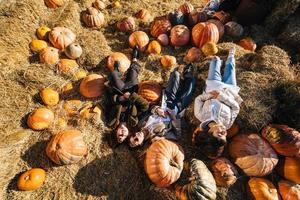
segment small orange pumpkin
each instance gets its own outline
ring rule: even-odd
[[[73,44],[68,45],[65,50],[64,52],[68,58],[72,59],[76,59],[80,57],[82,53],[82,49],[80,45],[76,43],[71,43]]]
[[[80,69],[74,73],[74,75],[73,80],[77,81],[86,77],[88,73],[84,69]]]
[[[91,98],[98,97],[102,95],[104,91],[105,87],[104,82],[105,82],[105,78],[101,75],[95,74],[90,74],[81,81],[80,88],[80,94],[84,96],[84,97]]]
[[[45,3],[47,7],[52,8],[56,8],[60,7],[64,4],[64,0],[44,0],[44,4]]]
[[[182,148],[177,144],[171,141],[165,139],[161,139],[153,143],[147,150],[146,155],[144,166],[146,172],[150,180],[158,187],[167,187],[176,181],[177,181],[180,176],[183,166],[184,154]]]
[[[156,38],[160,35],[162,34],[166,34],[171,30],[172,26],[169,20],[163,17],[158,17],[160,18],[155,18],[153,22],[151,24],[151,28],[150,26],[151,31],[150,32],[152,36]]]
[[[105,3],[103,1],[99,0],[95,0],[92,4],[93,7],[101,11],[102,9],[103,11],[106,7]]]
[[[154,104],[159,102],[161,97],[162,89],[161,85],[159,83],[152,81],[145,81],[141,83],[140,82],[139,87],[138,94],[148,101],[149,103]]]
[[[73,82],[69,82],[65,84],[64,84],[62,88],[61,87],[61,92],[64,94],[68,94],[72,92],[73,92],[74,88],[73,84],[71,83]]]
[[[84,11],[82,15],[82,19],[86,26],[91,27],[101,27],[105,24],[105,20],[104,16],[102,12],[93,7],[88,7],[86,11]]]
[[[117,27],[119,31],[120,30],[122,32],[130,32],[134,30],[135,28],[135,21],[133,17],[128,17],[124,18],[117,23]]]
[[[241,39],[238,44],[239,45],[245,49],[251,51],[255,51],[255,50],[257,46],[255,42],[252,38],[248,37]]]
[[[144,9],[142,9],[138,12],[137,12],[135,16],[143,22],[150,22],[152,18],[151,14],[148,10]]]
[[[216,43],[212,42],[208,42],[204,44],[201,49],[205,56],[210,56],[214,55],[218,53],[218,49]]]
[[[69,100],[64,103],[63,106],[64,109],[68,115],[68,116],[73,117],[79,114],[80,109],[83,107],[84,103],[82,101],[75,99],[71,100]]]
[[[169,39],[168,35],[164,34],[162,34],[157,37],[157,41],[163,46],[167,46],[169,43]]]
[[[58,64],[57,67],[58,65],[58,70],[62,73],[66,74],[68,73],[72,73],[76,71],[79,67],[79,66],[76,61],[77,60],[65,59],[61,59]]]
[[[120,62],[120,66],[119,68],[120,72],[124,74],[128,69],[129,68],[131,63],[127,56],[124,54],[119,52],[115,52],[113,53],[108,57],[107,66],[110,71],[113,71],[114,69],[114,64],[117,60],[118,61]]]
[[[54,120],[54,113],[50,110],[46,108],[38,108],[32,112],[28,117],[27,122],[27,124],[31,129],[36,130],[42,130],[46,129],[51,125]]]
[[[292,157],[284,157],[279,164],[277,169],[280,174],[281,175],[288,180],[289,180],[298,184],[300,184],[300,158]]]
[[[167,55],[163,55],[165,56],[162,56],[160,61],[162,65],[164,68],[169,70],[170,69],[176,65],[177,65],[177,62],[175,57],[173,56]]]
[[[132,33],[129,37],[129,44],[131,48],[132,46],[132,48],[136,46],[137,45],[138,45],[140,50],[143,51],[145,51],[147,46],[149,42],[149,38],[147,34],[145,32],[141,31],[136,31]]]
[[[60,50],[64,50],[67,46],[74,42],[76,38],[76,36],[70,29],[63,27],[56,27],[51,31],[50,31],[49,35],[49,39],[53,46],[58,49]]]
[[[34,52],[39,52],[46,48],[48,46],[47,43],[48,42],[44,42],[46,41],[40,40],[35,39],[31,41],[30,45],[29,45],[31,50]]]
[[[161,45],[158,43],[160,42],[158,42],[154,40],[155,41],[151,41],[148,46],[147,51],[148,53],[153,54],[160,54],[161,52]]]
[[[193,5],[191,3],[187,2],[186,2],[180,6],[179,9],[183,14],[187,15],[191,13],[194,9]]]
[[[52,30],[46,26],[42,26],[40,27],[36,30],[36,34],[38,38],[38,39],[42,40],[46,40],[50,31]]]
[[[190,32],[188,28],[186,26],[182,25],[175,25],[171,30],[170,36],[171,44],[174,46],[183,46],[189,43],[190,39]]]
[[[47,143],[46,152],[47,156],[54,162],[59,165],[76,163],[79,161],[88,153],[86,145],[81,135],[81,132],[77,130],[66,130],[60,132],[52,137],[48,144]]]
[[[122,6],[122,5],[119,0],[115,0],[111,5],[112,8],[121,8]]]
[[[272,182],[266,179],[252,177],[248,182],[248,188],[251,196],[256,200],[279,200],[281,199],[278,192],[276,188],[272,183]]]
[[[59,56],[58,49],[51,47],[47,47],[45,48],[41,51],[39,55],[40,61],[42,63],[44,63],[50,65],[55,65],[59,60]]]
[[[193,47],[190,49],[189,49],[184,59],[185,62],[188,63],[196,62],[200,61],[201,56],[201,52],[199,48]]]
[[[59,96],[58,92],[57,92],[54,90],[50,88],[46,88],[44,89],[40,92],[40,96],[42,100],[45,105],[53,106],[57,104],[58,104],[59,100]]]
[[[45,181],[46,173],[43,169],[39,168],[33,168],[29,170],[21,174],[22,175],[18,178],[17,185],[18,189],[25,191],[34,190],[35,190],[41,187]]]
[[[237,133],[238,135],[239,129],[240,129],[238,124],[234,122],[232,126],[231,125],[230,129],[227,130],[227,137],[230,138],[236,135]]]
[[[218,158],[214,160],[213,160],[211,164],[211,170],[216,182],[217,186],[228,187],[232,185],[236,182],[238,173],[235,167],[234,166],[228,159],[224,158]]]
[[[192,32],[192,40],[193,44],[197,47],[202,48],[202,46],[208,42],[211,42],[218,43],[219,37],[219,32],[217,27],[215,24],[208,22],[201,22],[203,23],[199,23],[193,27]]]
[[[300,198],[300,185],[289,181],[283,180],[282,180],[278,182],[279,191],[281,195],[283,200],[299,200]]]

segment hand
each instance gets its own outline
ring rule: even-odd
[[[175,110],[167,109],[167,112],[171,119],[174,121],[176,120],[176,114]]]
[[[131,94],[128,92],[127,92],[123,94],[123,96],[125,99],[129,99],[129,98]]]
[[[166,118],[166,114],[164,110],[161,108],[157,108],[156,111],[157,115],[162,116],[160,117]]]
[[[219,96],[219,91],[214,90],[209,93],[213,96],[211,97],[215,99]]]

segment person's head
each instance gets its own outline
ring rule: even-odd
[[[226,142],[226,138],[227,134],[226,128],[223,124],[219,123],[216,123],[216,124],[210,127],[209,127],[207,131],[213,135],[214,137],[220,139],[218,140],[222,140]]]
[[[129,135],[129,131],[128,128],[127,128],[125,123],[120,123],[116,129],[115,130],[116,139],[119,144],[124,142],[128,136]]]
[[[130,136],[128,142],[130,147],[134,148],[135,147],[141,146],[143,144],[145,137],[145,133],[141,130],[142,131],[136,132]]]

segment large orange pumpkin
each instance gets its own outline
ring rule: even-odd
[[[151,32],[150,32],[152,36],[156,38],[160,35],[162,34],[166,34],[170,31],[172,27],[171,22],[167,19],[163,17],[158,17],[160,18],[155,18],[153,22],[151,24]]]
[[[45,3],[47,7],[51,8],[55,8],[60,7],[64,4],[64,0],[44,0]]]
[[[215,200],[217,196],[216,194],[217,190],[216,183],[213,176],[209,170],[206,166],[201,160],[193,159],[192,159],[190,163],[187,166],[188,171],[190,175],[189,179],[189,183],[183,186],[176,185],[176,195],[179,200],[196,200],[200,199],[211,200]]]
[[[47,47],[45,48],[41,51],[39,55],[40,61],[42,63],[48,64],[49,65],[55,65],[59,60],[59,56],[58,49],[51,47]]]
[[[138,45],[140,50],[143,51],[145,51],[149,42],[149,38],[147,34],[145,32],[141,31],[136,31],[132,33],[129,37],[129,44],[131,48],[132,46],[132,48],[136,46],[137,45]]]
[[[64,50],[67,46],[74,42],[76,38],[76,36],[70,29],[63,27],[56,27],[50,31],[49,35],[49,39],[53,46],[60,50]]]
[[[186,26],[182,25],[175,25],[171,30],[170,36],[171,44],[174,46],[183,46],[189,43],[190,39],[190,32],[188,28]]]
[[[300,158],[300,133],[296,130],[285,125],[269,124],[271,125],[266,126],[262,131],[262,136],[268,141],[278,154],[291,157],[295,156]]]
[[[39,168],[33,168],[25,172],[18,178],[17,185],[18,189],[26,191],[33,190],[40,188],[43,184],[45,180],[46,174],[44,170]]]
[[[83,79],[80,85],[80,94],[88,98],[92,98],[101,96],[103,94],[105,87],[104,82],[105,84],[105,78],[101,75],[95,74],[91,74],[89,75]]]
[[[124,74],[128,69],[129,68],[131,63],[127,56],[124,54],[119,52],[115,52],[113,53],[108,57],[107,66],[109,70],[113,71],[114,69],[114,64],[117,60],[118,61],[120,62],[120,66],[119,68],[120,72]]]
[[[216,182],[217,186],[219,186],[228,187],[232,185],[236,182],[238,173],[235,167],[234,166],[228,159],[224,158],[218,158],[214,160],[213,160],[211,164],[211,170]]]
[[[298,184],[300,184],[300,158],[290,157],[286,157],[281,160],[279,165],[277,169],[280,174],[281,175],[288,180],[292,181]]]
[[[219,33],[219,40],[222,38],[225,32],[225,28],[223,24],[218,20],[214,19],[209,19],[211,20],[206,21],[214,24],[217,26]]]
[[[104,16],[102,12],[93,7],[88,7],[86,11],[84,11],[82,15],[82,19],[86,26],[91,27],[101,27],[105,24],[105,20]]]
[[[261,178],[257,178],[253,177],[248,181],[248,188],[251,196],[256,200],[279,200],[281,199],[276,188],[272,183],[272,182],[266,179]]]
[[[77,60],[65,59],[61,59],[58,64],[57,66],[59,71],[64,74],[71,73],[75,72],[79,67],[79,66],[76,61]]]
[[[208,22],[201,22],[203,23],[199,23],[193,27],[192,32],[192,41],[194,45],[200,48],[205,44],[205,43],[210,42],[218,43],[219,37],[219,32],[217,27],[215,24]]]
[[[148,101],[149,103],[154,104],[159,102],[161,97],[162,89],[161,85],[159,83],[152,81],[145,81],[141,83],[140,82],[139,87],[138,94]]]
[[[255,50],[257,46],[255,42],[252,38],[248,37],[241,39],[238,44],[239,45],[245,49],[251,51],[255,51]]]
[[[199,48],[193,47],[190,49],[189,49],[184,59],[185,62],[187,63],[196,62],[200,61],[201,56],[201,52]]]
[[[76,130],[66,130],[60,132],[52,137],[48,144],[47,143],[46,152],[47,156],[54,162],[59,165],[66,164],[71,164],[76,163],[79,161],[88,153],[87,148],[80,131]]]
[[[254,176],[261,177],[270,174],[278,162],[278,158],[275,152],[269,144],[263,139],[258,135],[254,133],[248,135],[242,134],[235,136],[232,141],[229,145],[229,151],[230,155],[234,160],[235,164],[241,168],[247,176]]]
[[[147,150],[145,160],[144,167],[147,174],[150,179],[156,186],[161,187],[168,187],[173,183],[178,180],[182,171],[183,167],[184,154],[182,148],[177,144],[171,141],[165,139],[161,139],[153,143]]]
[[[300,198],[300,185],[286,180],[282,180],[278,182],[279,191],[281,196],[283,200],[299,200]]]
[[[47,128],[51,125],[54,120],[54,113],[50,110],[46,108],[39,108],[35,110],[28,116],[27,123],[27,124],[31,129],[36,130],[42,130]]]
[[[45,105],[53,106],[57,104],[59,101],[59,96],[58,92],[57,92],[54,90],[50,88],[46,88],[44,89],[40,92],[40,96],[42,100]]]

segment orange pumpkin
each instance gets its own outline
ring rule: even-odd
[[[51,125],[54,120],[54,113],[50,110],[46,108],[38,108],[32,112],[28,117],[27,122],[27,124],[31,129],[36,130],[42,130],[46,129]]]
[[[291,157],[295,156],[300,158],[300,133],[296,130],[285,125],[284,125],[271,124],[263,128],[262,132],[262,136],[268,141],[278,154]]]
[[[160,61],[163,67],[164,68],[168,70],[173,67],[177,64],[176,58],[173,56],[167,55],[163,55],[165,56],[162,56]]]
[[[206,21],[214,24],[217,26],[219,33],[219,38],[220,40],[223,36],[225,32],[225,28],[223,24],[218,20],[214,19],[209,19],[211,20]]]
[[[65,84],[64,84],[62,88],[61,87],[61,92],[64,94],[68,94],[72,92],[73,92],[74,88],[73,84],[71,83],[73,82],[69,82]]]
[[[158,43],[160,42],[158,42],[154,40],[155,41],[151,41],[148,46],[147,51],[148,53],[153,54],[160,54],[161,52],[161,45]]]
[[[229,154],[233,159],[236,165],[240,167],[243,171],[243,172],[249,176],[254,176],[261,177],[270,174],[278,162],[278,158],[275,152],[267,142],[258,135],[254,133],[248,135],[244,134],[240,134],[234,137],[232,141],[229,145]]]
[[[238,44],[239,45],[245,49],[251,51],[255,51],[255,50],[257,46],[255,42],[252,38],[248,37],[241,39]]]
[[[236,135],[237,133],[238,135],[239,129],[239,125],[236,123],[232,123],[234,124],[230,127],[231,128],[227,130],[227,137],[230,138]]]
[[[143,51],[145,51],[149,42],[149,38],[147,34],[145,32],[141,31],[136,31],[132,33],[129,37],[129,44],[131,48],[132,46],[132,48],[136,46],[137,45],[138,45],[140,50]]]
[[[42,100],[45,105],[53,106],[57,104],[58,104],[59,100],[59,96],[58,92],[57,92],[54,90],[50,88],[46,88],[44,89],[40,92],[40,96]]]
[[[48,46],[47,43],[48,42],[44,42],[46,41],[40,40],[35,39],[31,41],[30,45],[29,45],[31,50],[34,52],[39,52],[46,48]]]
[[[52,8],[56,8],[60,7],[64,4],[64,0],[44,0],[44,4],[45,3],[47,7]]]
[[[79,114],[80,110],[83,106],[84,104],[83,102],[79,100],[73,99],[74,100],[69,100],[64,103],[63,107],[67,114],[71,117],[75,116]]]
[[[235,37],[239,37],[243,35],[244,30],[242,26],[236,22],[232,21],[229,22],[225,24],[225,28],[226,34],[228,34],[230,36]]]
[[[152,36],[156,38],[160,35],[162,34],[166,34],[171,30],[172,26],[169,20],[163,17],[159,17],[161,18],[155,18],[153,22],[151,24],[151,28],[150,26],[151,31],[150,32]]]
[[[58,49],[60,50],[64,50],[67,46],[74,42],[76,38],[76,36],[70,29],[63,27],[55,27],[49,34],[49,39],[53,46]]]
[[[92,4],[93,7],[101,11],[102,10],[106,8],[106,6],[104,2],[100,0],[95,0]]]
[[[93,7],[88,7],[86,11],[84,11],[82,15],[82,19],[86,26],[91,27],[101,27],[105,24],[105,20],[104,16],[102,12]]]
[[[214,160],[213,160],[211,164],[211,170],[216,182],[217,186],[228,187],[232,185],[236,182],[238,173],[235,167],[234,166],[228,159],[224,158],[218,158]]]
[[[213,18],[218,20],[219,21],[223,24],[225,24],[230,21],[231,17],[229,13],[226,12],[221,10],[222,11],[216,12],[213,16]]]
[[[187,2],[186,2],[180,6],[179,9],[183,14],[187,15],[191,13],[194,9],[193,5],[191,3]]]
[[[200,61],[201,56],[201,52],[199,48],[193,47],[190,49],[189,49],[184,59],[185,62],[188,63],[196,62]]]
[[[55,65],[59,60],[59,56],[58,49],[51,47],[47,47],[45,48],[41,51],[39,55],[40,61],[42,63],[44,63],[50,65]]]
[[[80,45],[76,43],[71,43],[73,44],[68,45],[65,50],[64,52],[68,58],[72,59],[76,59],[80,57],[82,53],[82,49]]]
[[[277,169],[280,174],[281,175],[288,180],[289,180],[298,184],[300,184],[300,158],[290,157],[286,157],[282,159]]]
[[[88,73],[86,73],[88,72],[83,69],[79,69],[81,70],[76,71],[74,74],[73,80],[77,81],[81,79],[86,77]]]
[[[76,61],[77,60],[65,59],[61,59],[58,64],[57,66],[59,71],[62,73],[66,74],[68,73],[72,73],[76,71],[79,67],[79,66]]]
[[[36,30],[36,34],[38,38],[38,39],[42,40],[46,40],[48,35],[51,30],[51,29],[46,26],[42,26],[40,27]]]
[[[194,9],[188,16],[188,23],[190,27],[192,27],[198,23],[201,22],[206,22],[208,20],[208,16],[206,12],[202,11],[202,8],[196,8],[198,9]]]
[[[266,179],[252,177],[248,182],[248,188],[251,196],[256,200],[279,200],[281,199],[276,188],[272,183],[272,182]]]
[[[105,87],[104,82],[105,84],[105,79],[102,75],[94,74],[90,74],[81,81],[80,88],[80,94],[84,96],[84,97],[91,98],[98,97],[102,95],[104,91]]]
[[[150,22],[152,18],[151,14],[148,10],[144,9],[142,9],[138,12],[137,12],[135,16],[143,22]]]
[[[183,46],[188,44],[190,40],[190,32],[188,28],[186,26],[182,25],[175,25],[171,30],[170,36],[171,40],[171,44],[174,46]]]
[[[144,166],[146,172],[149,178],[156,186],[161,187],[167,187],[176,181],[177,181],[180,176],[183,166],[184,154],[182,148],[177,144],[171,141],[165,139],[161,139],[153,143],[148,149],[146,153],[145,161]]]
[[[46,173],[43,169],[37,168],[33,168],[29,170],[21,174],[22,175],[18,178],[17,185],[18,189],[26,191],[33,190],[40,188],[43,184],[45,180],[46,174]]]
[[[120,66],[119,68],[120,72],[124,74],[128,69],[129,68],[131,63],[127,56],[124,54],[119,52],[115,52],[113,53],[108,57],[107,66],[110,71],[113,71],[114,69],[114,64],[117,60],[118,61],[120,62]]]
[[[168,35],[164,34],[162,34],[157,37],[157,41],[163,46],[167,46],[169,43],[169,39]]]
[[[60,132],[52,137],[48,144],[47,143],[46,152],[47,156],[54,162],[59,165],[76,163],[82,159],[82,157],[88,154],[87,147],[83,139],[80,131],[76,130],[66,130]]]
[[[145,81],[141,83],[140,82],[139,87],[138,94],[148,101],[149,103],[154,104],[158,103],[160,101],[162,90],[162,88],[160,84],[156,82],[152,81]]]
[[[289,181],[283,180],[282,180],[278,182],[279,191],[283,200],[299,200],[300,198],[300,185]]]
[[[135,21],[133,17],[128,17],[124,18],[117,23],[117,27],[119,31],[120,30],[122,32],[130,32],[134,30],[135,28]]]
[[[201,22],[203,23],[199,23],[193,27],[192,32],[192,41],[195,46],[201,48],[205,43],[210,42],[218,43],[219,37],[219,32],[217,27],[215,24],[208,22]]]

